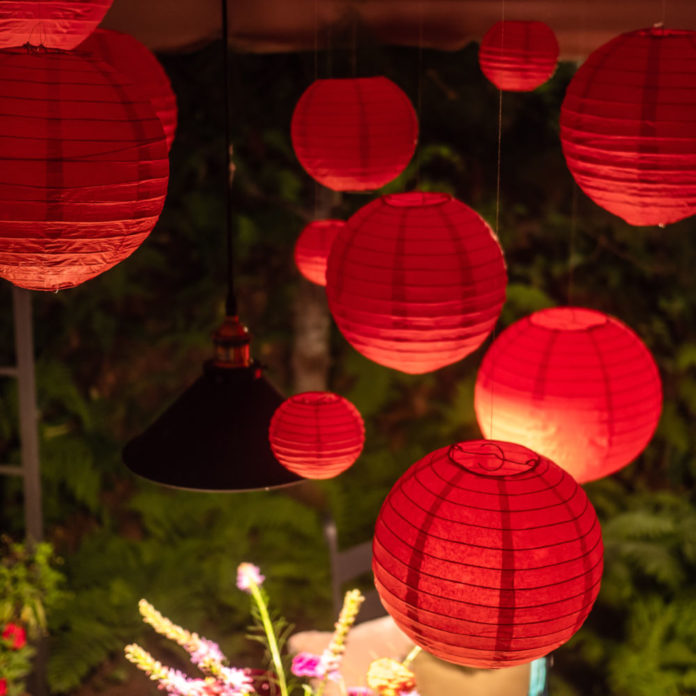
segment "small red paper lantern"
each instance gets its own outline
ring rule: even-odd
[[[326,269],[327,261],[331,247],[339,231],[344,228],[346,223],[342,220],[328,219],[313,221],[305,227],[298,238],[294,250],[294,259],[298,269],[306,279],[318,285],[326,286]]]
[[[568,167],[579,186],[594,202],[632,225],[665,225],[693,215],[696,210],[696,32],[650,28],[622,34],[593,52],[579,69],[568,86],[561,109],[560,124],[561,142]]]
[[[548,80],[556,69],[559,52],[559,46],[554,33],[548,25],[538,21],[500,21],[491,27],[482,39],[479,49],[479,63],[482,71],[489,81],[502,90],[511,91],[531,91]]]
[[[383,196],[365,206],[353,215],[334,241],[327,264],[327,296],[330,310],[340,330],[351,345],[374,362],[412,374],[425,373],[460,360],[478,348],[492,329],[503,306],[507,279],[502,251],[496,237],[486,223],[474,210],[446,194],[417,192]]]
[[[162,125],[169,149],[174,138],[177,122],[177,107],[176,98],[165,70],[151,51],[139,41],[130,35],[110,30],[97,29],[80,45],[78,50],[86,52],[105,62],[133,82],[133,87],[139,91],[141,95],[149,99]]]
[[[0,53],[0,170],[6,173],[0,181],[0,276],[23,288],[38,290],[54,290],[73,287],[105,271],[131,254],[150,233],[163,207],[168,181],[168,159],[163,129],[149,102],[132,91],[129,81],[103,62],[73,53],[32,53],[19,49]]]
[[[660,416],[662,400],[660,376],[651,354],[636,334],[615,318],[593,310],[569,307],[558,307],[537,312],[511,325],[492,343],[481,364],[476,382],[474,405],[480,428],[485,436],[519,442],[549,457],[582,483],[604,477],[627,465],[640,454],[652,437]]]
[[[328,79],[317,80],[308,87],[296,105],[291,121],[291,136],[294,149],[300,163],[310,176],[326,187],[341,191],[361,191],[378,189],[398,176],[408,164],[414,152],[418,135],[418,124],[415,112],[407,96],[396,84],[384,77]]]
[[[78,46],[99,24],[114,0],[0,0],[0,49],[18,47],[27,44],[54,49],[71,50]]]
[[[441,659],[470,667],[499,668],[528,662],[545,655],[567,641],[581,627],[598,594],[603,566],[603,549],[600,527],[593,507],[576,481],[551,461],[520,445],[494,441],[471,441],[436,450],[410,467],[396,482],[382,506],[376,525],[373,546],[373,573],[381,601],[396,623],[414,642]]]
[[[362,450],[364,442],[364,426],[362,418],[356,407],[346,399],[330,392],[306,392],[291,397],[280,405],[274,414],[269,429],[269,439],[272,451],[280,463],[294,473],[310,479],[324,479],[333,478],[347,469],[356,461]]]

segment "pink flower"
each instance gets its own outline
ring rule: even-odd
[[[329,679],[336,681],[340,679],[340,674],[337,668],[335,656],[326,651],[320,656],[305,652],[299,653],[293,658],[291,669],[294,675],[315,678],[322,678],[327,675]]]
[[[6,679],[2,678],[4,679],[0,679],[0,696],[5,696],[7,692],[7,683]]]
[[[245,670],[232,667],[221,666],[221,675],[222,679],[229,689],[242,693],[250,693],[255,691],[253,684],[253,680],[250,674]]]
[[[12,641],[11,648],[16,650],[20,649],[26,645],[26,634],[24,628],[14,623],[8,623],[2,633],[2,638]]]
[[[348,688],[348,696],[373,696],[373,691],[369,687],[361,686],[356,687],[352,687]]]
[[[192,664],[199,665],[207,661],[212,661],[218,663],[222,662],[226,659],[220,649],[218,644],[208,639],[196,636],[197,640],[196,648],[189,651]]]
[[[291,671],[295,676],[319,678],[324,676],[324,670],[321,664],[321,657],[307,652],[300,652],[293,659],[291,667]]]
[[[237,579],[237,587],[241,590],[250,592],[252,585],[260,586],[266,578],[260,573],[260,569],[256,566],[247,562],[243,562],[238,566]]]

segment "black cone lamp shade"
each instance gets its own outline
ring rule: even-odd
[[[236,317],[228,317],[215,335],[216,358],[205,363],[203,373],[147,430],[127,444],[123,452],[123,458],[128,468],[136,474],[159,484],[184,489],[209,492],[263,490],[284,486],[304,480],[283,467],[275,458],[269,445],[268,432],[271,417],[284,398],[264,377],[260,367],[249,360],[249,335]]]

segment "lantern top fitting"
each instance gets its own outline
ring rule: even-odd
[[[445,204],[454,198],[448,193],[428,192],[421,192],[416,191],[396,194],[386,194],[381,199],[388,205],[392,207],[403,208],[419,208]]]
[[[563,331],[585,331],[592,328],[605,325],[608,320],[607,315],[595,310],[578,307],[555,307],[536,312],[529,316],[530,323],[541,328]]]
[[[344,399],[338,395],[330,392],[320,391],[308,391],[292,396],[293,402],[311,406],[318,405],[323,405],[332,404],[344,401]]]
[[[538,465],[540,461],[539,455],[524,446],[492,440],[482,441],[461,442],[453,445],[449,448],[448,457],[451,463],[473,474],[487,477],[506,478],[532,472]]]

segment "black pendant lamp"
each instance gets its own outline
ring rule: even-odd
[[[250,359],[250,338],[247,328],[239,321],[233,279],[233,252],[231,203],[229,192],[230,152],[229,109],[229,60],[227,30],[227,3],[222,0],[222,14],[225,90],[226,175],[225,179],[228,283],[225,320],[213,337],[215,357],[204,364],[203,373],[146,431],[129,442],[124,448],[123,459],[128,468],[136,474],[159,484],[184,489],[209,492],[263,490],[289,485],[304,480],[283,467],[272,453],[268,438],[268,431],[272,415],[285,398],[263,377],[261,366]]]

